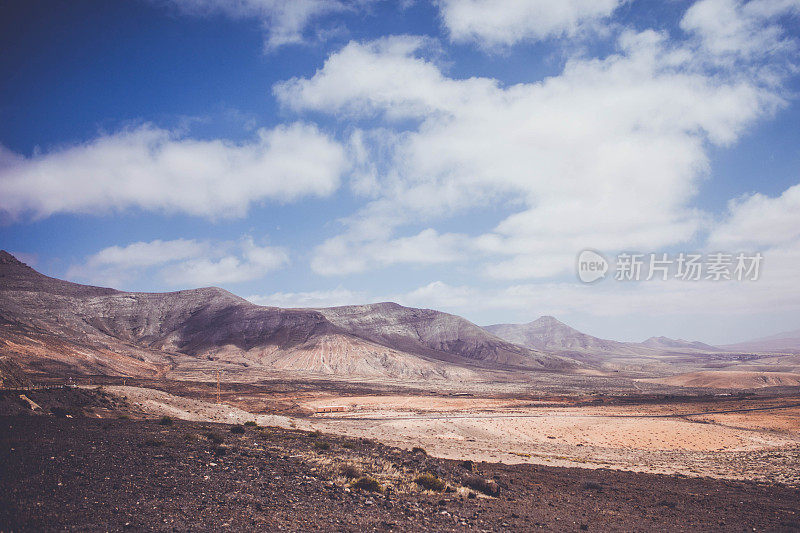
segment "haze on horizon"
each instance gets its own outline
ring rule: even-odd
[[[313,307],[384,301],[448,311],[480,324],[526,322],[550,314],[593,336],[624,341],[664,336],[724,344],[799,328],[800,207],[799,0],[738,0],[545,2],[324,0],[277,1],[169,0],[68,3],[12,1],[0,10],[0,246],[49,276],[129,290],[161,291],[215,285],[262,305]],[[595,249],[610,259],[624,252],[763,254],[759,280],[661,280],[579,282],[575,259],[583,249]]]

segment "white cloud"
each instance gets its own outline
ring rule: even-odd
[[[345,221],[347,231],[319,246],[314,264],[323,273],[356,272],[394,262],[372,259],[394,246],[404,225],[428,222],[479,207],[499,205],[516,212],[471,242],[462,235],[454,251],[443,256],[448,261],[473,253],[493,258],[482,269],[491,276],[505,279],[545,277],[569,270],[576,252],[587,247],[607,250],[660,248],[690,241],[709,224],[709,216],[691,206],[699,184],[707,172],[709,144],[724,146],[734,143],[746,128],[783,105],[783,99],[764,80],[706,66],[707,52],[669,43],[664,33],[624,32],[618,40],[618,52],[602,59],[572,58],[561,74],[537,83],[523,83],[506,87],[489,78],[452,79],[422,55],[425,39],[401,36],[368,43],[351,43],[330,57],[312,78],[291,80],[275,87],[275,95],[286,106],[296,110],[314,110],[345,117],[382,118],[387,129],[401,119],[416,118],[420,126],[396,131],[390,148],[371,156],[384,164],[380,176],[369,182],[374,201]]]
[[[725,250],[740,249],[751,249],[758,247],[784,246],[800,240],[800,184],[789,188],[776,198],[757,193],[733,200],[729,203],[727,216],[715,226],[708,239],[708,248]]]
[[[149,125],[101,136],[84,144],[58,148],[26,158],[6,151],[0,153],[0,209],[14,217],[29,214],[37,219],[60,213],[101,213],[132,208],[166,212],[178,212],[214,218],[243,216],[251,204],[266,200],[287,202],[308,196],[327,196],[337,189],[347,165],[344,148],[311,125],[296,123],[291,125],[259,130],[255,139],[241,144],[220,140],[195,140]]]
[[[341,50],[329,56],[323,67],[311,79],[295,78],[275,85],[273,92],[280,103],[295,110],[310,109],[335,112],[350,116],[365,116],[381,114],[392,120],[414,117],[423,117],[438,110],[457,107],[463,100],[463,83],[453,83],[444,77],[436,66],[426,61],[413,61],[414,54],[432,43],[426,38],[414,36],[393,36],[366,43],[351,42]],[[489,88],[494,81],[475,79],[474,81]]]
[[[461,286],[453,286],[441,281],[434,281],[395,298],[406,306],[441,309],[457,310],[467,310],[476,306],[480,300],[474,300],[480,295],[481,291],[473,288]]]
[[[531,320],[541,315],[565,316],[582,314],[597,317],[617,317],[635,321],[647,317],[703,316],[708,329],[713,332],[721,317],[743,317],[752,320],[770,313],[800,311],[800,285],[796,283],[797,265],[800,260],[800,245],[765,252],[760,279],[753,281],[683,281],[674,279],[631,282],[621,282],[610,279],[590,285],[573,282],[529,283],[493,288],[474,286],[454,286],[438,280],[394,298],[405,305],[440,309],[466,316],[508,314],[527,317]]]
[[[525,40],[540,40],[553,37],[572,36],[588,26],[608,18],[625,0],[521,0],[517,1],[497,0],[440,0],[438,3],[443,23],[449,33],[452,40],[460,42],[473,41],[486,47],[509,46]]]
[[[219,13],[232,18],[250,18],[260,20],[266,30],[265,47],[269,52],[283,45],[303,43],[305,30],[313,20],[325,15],[355,8],[365,1],[320,0],[153,0],[162,3],[168,3],[176,6],[185,12],[197,15],[211,15]]]
[[[112,246],[104,249],[91,256],[87,262],[88,266],[97,268],[108,267],[136,268],[143,267],[149,267],[162,264],[196,257],[207,252],[208,244],[194,240],[179,239],[168,241],[156,240],[149,242],[138,242],[123,246]]]
[[[168,241],[156,240],[148,242],[137,242],[122,246],[114,246],[103,249],[87,258],[83,264],[73,266],[66,276],[104,285],[122,286],[142,276],[154,277],[169,286],[183,288],[250,281],[264,276],[270,272],[280,268],[289,262],[289,255],[283,248],[256,245],[251,237],[245,237],[236,242],[203,241],[179,239]]]
[[[800,16],[800,0],[753,0],[746,2],[739,0],[701,0],[692,5],[687,11],[680,24],[681,28],[696,35],[704,46],[716,59],[737,62],[759,56],[767,56],[795,49],[796,43],[784,35],[784,30],[777,22],[777,18],[784,15],[793,16]]]
[[[248,295],[247,300],[258,305],[282,307],[287,308],[314,308],[362,304],[369,300],[364,294],[339,287],[335,289],[318,291],[298,292],[278,292],[266,295]]]
[[[366,242],[348,235],[339,236],[329,239],[316,249],[311,265],[315,272],[325,275],[335,275],[355,273],[370,269],[398,264],[441,264],[465,259],[470,240],[461,235],[453,234],[440,234],[432,229],[426,229],[415,235],[391,239],[377,238]],[[353,253],[353,246],[358,248],[358,253]]]

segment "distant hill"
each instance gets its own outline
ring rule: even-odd
[[[774,352],[800,353],[800,330],[795,330],[780,333],[739,343],[719,346],[720,349],[735,351]]]
[[[393,303],[322,310],[260,307],[217,287],[165,293],[133,293],[72,283],[44,276],[5,252],[0,252],[0,355],[9,355],[27,370],[60,374],[96,374],[146,376],[163,376],[180,372],[202,374],[220,363],[256,380],[260,372],[425,379],[466,379],[481,370],[512,366],[532,369],[561,369],[579,365],[575,361],[534,351],[502,341],[461,318],[434,311],[406,308]]]
[[[713,352],[720,351],[719,348],[697,341],[688,341],[681,339],[673,339],[661,336],[659,337],[651,337],[643,342],[642,345],[652,348],[667,350],[678,350],[680,351],[691,350],[707,352]]]
[[[551,316],[543,316],[533,321],[525,324],[500,324],[485,326],[484,329],[497,336],[510,342],[538,350],[549,350],[601,354],[609,353],[628,352],[630,347],[625,343],[602,339],[583,333],[567,325]]]
[[[642,343],[624,342],[603,339],[583,333],[565,324],[552,316],[543,316],[533,321],[523,324],[500,324],[485,326],[484,329],[507,341],[534,349],[570,354],[575,353],[598,356],[612,355],[617,356],[653,356],[666,353],[675,353],[716,352],[720,349],[700,342],[669,339],[665,337],[653,337]]]

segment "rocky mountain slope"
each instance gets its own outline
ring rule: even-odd
[[[380,344],[393,346],[401,350],[428,355],[448,361],[463,358],[475,361],[542,368],[556,368],[573,366],[574,362],[531,348],[527,348],[500,338],[461,317],[429,309],[408,308],[394,303],[382,303],[318,309],[329,321],[347,331]]]
[[[207,368],[206,363],[233,365],[240,371],[269,371],[348,376],[467,379],[486,366],[515,365],[531,368],[567,368],[573,362],[512,345],[490,335],[463,319],[431,311],[406,309],[389,303],[362,307],[361,311],[289,309],[256,305],[216,287],[165,293],[132,293],[71,283],[42,275],[5,252],[0,252],[0,355],[9,355],[29,370],[59,373],[130,375],[163,375],[186,368]],[[394,325],[387,329],[382,326],[390,315]],[[403,314],[414,319],[399,319]]]
[[[527,324],[500,324],[485,326],[484,329],[497,336],[510,342],[534,349],[561,352],[570,352],[599,355],[606,354],[628,354],[641,352],[641,347],[626,343],[598,338],[581,332],[567,325],[551,316],[543,316]]]

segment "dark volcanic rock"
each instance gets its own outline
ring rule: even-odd
[[[390,448],[371,441],[328,436],[329,449],[320,452],[316,435],[273,428],[248,428],[236,435],[222,426],[180,421],[165,427],[154,421],[100,419],[93,417],[60,418],[30,414],[26,416],[0,416],[0,529],[7,531],[222,531],[584,531],[798,531],[798,489],[787,486],[607,470],[479,463],[467,477],[459,462],[427,457],[423,466],[412,452]],[[337,475],[342,465],[364,464],[364,475],[379,476],[384,493],[359,491],[354,482]],[[409,481],[425,471],[433,471],[450,486],[463,488],[460,493],[422,491]],[[470,484],[493,488],[494,497],[470,498]],[[215,453],[221,446],[206,437],[217,433],[224,441],[225,454]],[[386,468],[394,477],[380,477],[388,463],[410,467]],[[80,411],[71,398],[71,409]]]

